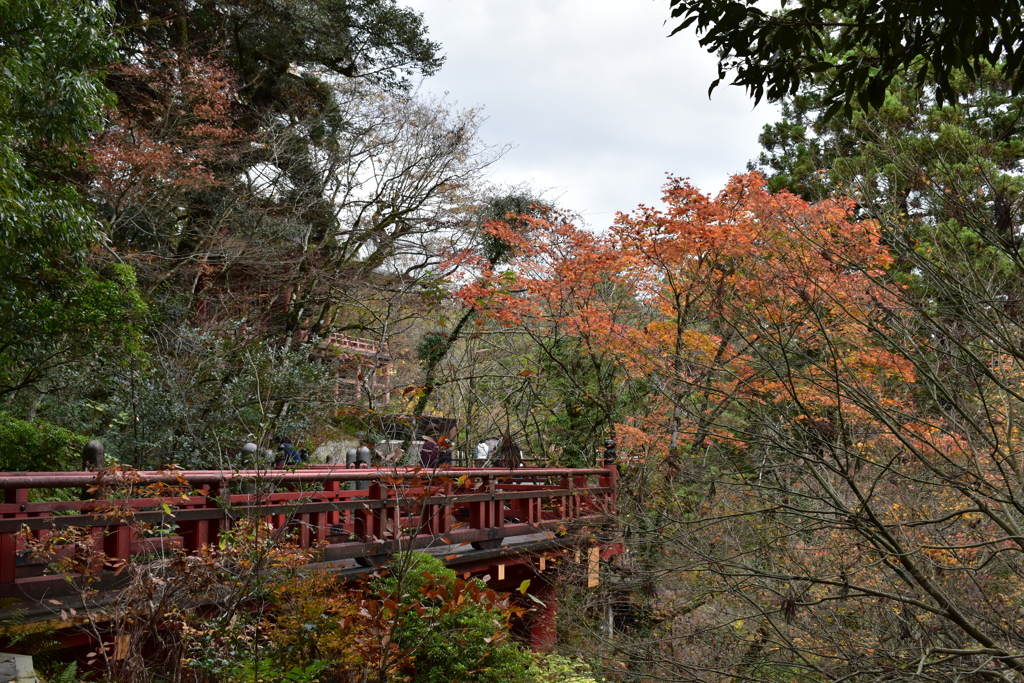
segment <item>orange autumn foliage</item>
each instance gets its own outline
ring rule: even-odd
[[[1019,344],[1019,273],[1005,265],[995,267],[958,231],[932,236],[950,242],[940,263],[930,248],[894,264],[878,223],[858,219],[854,203],[839,198],[812,204],[785,193],[769,194],[756,174],[737,176],[714,198],[677,179],[669,179],[662,206],[619,215],[608,232],[590,232],[557,215],[489,225],[490,233],[516,248],[516,257],[502,273],[480,267],[459,295],[480,313],[535,342],[571,337],[573,351],[616,367],[597,398],[614,418],[623,477],[619,501],[632,552],[622,563],[653,616],[650,637],[614,656],[641,658],[685,681],[1018,680],[1024,673],[1021,504],[1024,469],[1020,459],[1024,372]],[[638,387],[646,391],[642,401],[621,398]]]
[[[664,435],[663,443],[695,451],[714,440],[742,444],[742,427],[730,421],[728,413],[740,403],[767,399],[796,401],[805,419],[818,419],[842,401],[811,368],[801,382],[787,391],[762,365],[779,343],[814,350],[822,326],[829,326],[832,342],[844,347],[843,361],[871,392],[887,382],[912,380],[912,369],[882,347],[863,345],[865,326],[875,324],[877,307],[890,297],[871,280],[891,262],[874,222],[854,220],[852,203],[836,200],[812,205],[792,195],[768,193],[757,173],[735,177],[717,197],[706,196],[681,179],[671,179],[663,192],[664,209],[642,207],[630,215],[620,214],[608,233],[593,233],[560,216],[519,217],[526,230],[495,221],[487,231],[514,247],[516,256],[509,269],[499,273],[484,267],[482,275],[458,291],[457,296],[504,325],[529,327],[534,334],[565,335],[584,340],[587,350],[613,357],[627,376],[651,377],[656,390],[644,415],[626,416],[625,421],[649,435]]]

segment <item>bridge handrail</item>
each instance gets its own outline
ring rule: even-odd
[[[178,483],[183,479],[193,485],[210,485],[234,481],[250,482],[257,480],[278,483],[299,483],[372,481],[389,478],[409,479],[428,478],[457,478],[463,476],[474,478],[506,478],[595,476],[608,474],[607,468],[521,468],[513,470],[501,468],[440,468],[436,469],[396,468],[348,469],[342,466],[314,466],[292,469],[227,470],[170,470],[166,471],[102,470],[95,472],[20,472],[0,474],[0,490],[43,488],[76,488],[98,484],[116,485],[122,481],[126,483]]]
[[[62,589],[64,578],[44,574],[46,560],[29,553],[29,537],[42,541],[61,528],[85,529],[93,553],[124,564],[136,556],[177,548],[193,553],[208,545],[215,548],[219,537],[244,516],[262,520],[276,528],[292,528],[302,548],[314,548],[324,561],[343,560],[369,561],[373,557],[385,557],[399,547],[407,549],[470,543],[475,548],[493,548],[507,538],[543,532],[564,532],[574,524],[601,525],[610,521],[615,509],[618,473],[614,465],[598,468],[393,468],[349,469],[338,465],[279,470],[132,471],[113,468],[96,472],[33,472],[0,474],[0,597],[43,596]],[[82,489],[83,499],[30,501],[32,489]],[[170,535],[150,536],[148,528],[168,529]],[[106,576],[111,565],[106,558],[98,561]]]

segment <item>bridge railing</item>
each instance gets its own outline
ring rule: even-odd
[[[340,469],[332,465],[290,470],[140,472],[120,470],[93,472],[8,473],[0,475],[4,503],[0,503],[0,597],[41,597],[59,592],[69,577],[47,573],[47,563],[60,553],[98,556],[112,577],[118,566],[144,555],[197,551],[205,545],[216,545],[221,535],[242,519],[261,519],[275,529],[284,529],[301,547],[314,548],[322,561],[352,559],[364,565],[379,562],[395,551],[470,543],[476,548],[495,548],[506,538],[605,522],[614,511],[617,482],[616,467],[574,469],[524,468],[513,471],[489,468],[411,469]],[[41,557],[30,549],[71,528],[82,531],[65,547],[50,542],[51,557]],[[38,500],[42,491],[59,500]]]

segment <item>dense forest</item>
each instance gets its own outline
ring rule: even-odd
[[[357,589],[300,571],[306,551],[240,524],[219,547],[136,581],[117,613],[119,628],[166,632],[165,651],[94,657],[91,670],[53,660],[51,680],[169,681],[676,682],[1019,681],[1024,677],[1024,524],[1024,257],[1024,100],[1020,4],[865,0],[788,3],[774,14],[740,1],[671,0],[679,30],[691,26],[752,97],[782,103],[782,119],[763,130],[761,154],[714,195],[673,176],[649,206],[624,207],[610,226],[590,226],[530,188],[490,186],[484,172],[504,151],[480,140],[480,113],[421,96],[414,86],[444,62],[420,15],[393,0],[49,0],[6,0],[0,4],[0,453],[6,471],[80,470],[86,441],[104,442],[108,467],[248,468],[241,444],[272,449],[284,435],[311,451],[330,443],[380,443],[404,423],[407,448],[427,415],[452,419],[455,430],[425,435],[467,455],[483,437],[504,433],[534,464],[592,466],[608,438],[616,443],[622,480],[616,532],[626,551],[601,567],[608,580],[588,591],[568,569],[561,580],[557,654],[535,655],[511,636],[510,623],[525,606],[416,553]],[[223,614],[187,608],[195,594],[217,594]],[[256,614],[253,599],[274,607]]]

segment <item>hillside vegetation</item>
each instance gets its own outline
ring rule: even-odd
[[[480,439],[502,433],[538,465],[591,466],[608,438],[616,443],[622,477],[617,532],[627,552],[602,565],[602,586],[589,591],[566,569],[560,577],[559,649],[586,662],[531,654],[510,635],[518,603],[421,557],[357,590],[300,570],[303,552],[244,524],[221,547],[168,566],[161,594],[182,601],[144,615],[170,636],[163,651],[95,661],[94,680],[139,681],[688,681],[715,682],[1020,681],[1024,675],[1024,232],[1024,134],[1019,11],[919,2],[790,3],[774,16],[743,2],[673,1],[675,17],[696,27],[752,94],[782,102],[782,119],[764,130],[760,157],[712,196],[672,176],[656,208],[641,206],[596,229],[527,187],[488,186],[483,172],[503,152],[479,139],[480,114],[417,94],[415,85],[444,62],[420,15],[393,0],[178,1],[12,0],[0,4],[0,450],[6,470],[79,469],[85,440],[103,440],[110,464],[142,469],[240,467],[243,442],[272,449],[281,438],[311,450],[326,443],[442,440],[467,459]],[[198,590],[235,607],[215,616],[186,606]],[[453,430],[415,431],[423,415],[450,420]],[[151,624],[126,608],[123,627]]]

